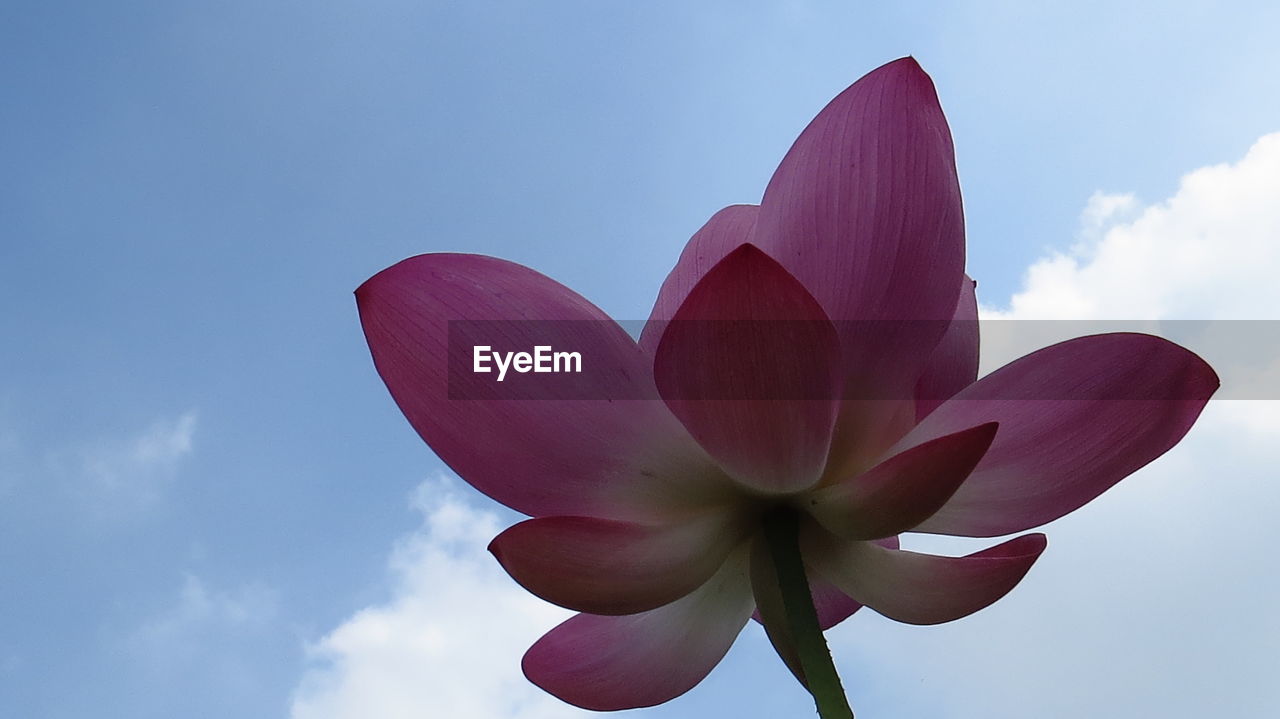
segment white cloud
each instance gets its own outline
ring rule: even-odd
[[[961,622],[930,628],[907,627],[864,615],[837,633],[839,646],[886,646],[881,668],[894,684],[931,696],[936,717],[1123,717],[1280,716],[1280,687],[1270,680],[1280,648],[1280,625],[1273,608],[1280,604],[1280,582],[1271,570],[1280,540],[1280,488],[1273,469],[1280,464],[1280,401],[1213,401],[1186,441],[1084,508],[1048,527],[1049,549],[1019,588],[995,606]],[[1082,239],[1067,251],[1053,253],[1031,266],[1023,287],[1003,310],[983,309],[984,320],[1020,320],[1017,324],[984,322],[984,352],[1007,359],[1049,341],[1114,327],[1093,322],[1028,323],[1039,319],[1134,320],[1127,328],[1171,329],[1215,366],[1226,385],[1280,387],[1280,354],[1272,336],[1258,342],[1241,332],[1275,333],[1271,323],[1244,325],[1225,319],[1280,319],[1280,285],[1273,277],[1280,262],[1280,134],[1263,136],[1238,163],[1204,168],[1186,175],[1172,198],[1145,207],[1127,195],[1094,195],[1082,216]],[[1168,323],[1185,317],[1213,320],[1205,323]],[[946,544],[926,539],[915,545]]]
[[[1131,216],[1138,206],[1138,201],[1135,195],[1131,193],[1114,194],[1097,191],[1089,198],[1081,215],[1080,231],[1076,242],[1071,249],[1071,253],[1079,257],[1091,256],[1104,237],[1109,226]]]
[[[494,513],[474,509],[450,492],[443,480],[421,485],[413,504],[424,515],[422,528],[399,541],[389,562],[393,586],[390,600],[361,610],[309,649],[313,663],[296,691],[291,712],[292,719],[337,719],[449,717],[453,719],[536,719],[586,716],[538,690],[524,678],[518,666],[525,648],[569,613],[536,599],[511,581],[484,548],[503,527]]]
[[[99,439],[84,446],[74,455],[82,481],[77,482],[77,490],[98,514],[113,514],[144,508],[156,502],[164,488],[174,477],[180,461],[193,451],[193,441],[198,415],[192,410],[172,419],[159,419],[137,434],[131,436]],[[55,463],[63,464],[66,459],[58,458]]]
[[[1140,209],[1132,195],[1094,194],[1082,217],[1082,239],[1070,251],[1054,253],[1031,265],[1022,290],[1014,295],[1007,310],[989,315],[1016,319],[1275,319],[1280,302],[1280,285],[1273,277],[1280,265],[1280,138],[1277,132],[1260,138],[1239,162],[1202,168],[1184,176],[1176,193],[1167,200]]]

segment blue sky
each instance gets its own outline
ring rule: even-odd
[[[1177,296],[1202,296],[1207,315],[1269,317],[1280,303],[1265,278],[1280,262],[1268,239],[1280,221],[1267,202],[1231,206],[1251,188],[1280,189],[1273,148],[1242,157],[1280,126],[1280,9],[1272,3],[1134,3],[1072,2],[1045,9],[1025,3],[651,2],[10,2],[0,7],[0,307],[0,578],[0,715],[10,717],[335,717],[369,644],[329,641],[359,617],[428,622],[407,609],[455,571],[491,588],[466,538],[440,529],[450,515],[500,526],[515,518],[457,482],[403,421],[371,367],[350,292],[372,273],[408,255],[448,249],[497,255],[529,265],[571,286],[620,319],[642,318],[687,237],[721,205],[757,201],[771,171],[799,130],[834,93],[883,62],[912,53],[934,78],[955,137],[968,226],[970,269],[985,305],[1028,317],[1067,289],[1093,297],[1113,313],[1181,317]],[[1265,559],[1280,536],[1263,528],[1280,495],[1264,483],[1279,422],[1256,407],[1216,413],[1188,451],[1160,462],[1051,534],[1053,550],[1011,598],[954,627],[904,632],[862,615],[832,635],[859,716],[1019,717],[1013,696],[1039,702],[1038,717],[1085,708],[1104,718],[1186,691],[1162,716],[1180,717],[1223,705],[1253,717],[1280,707],[1280,695],[1246,680],[1280,650],[1280,628],[1259,609],[1280,593],[1273,578],[1253,577],[1246,558]],[[701,688],[639,717],[803,715],[807,701],[754,630]],[[1214,266],[1143,274],[1099,249],[1112,237],[1143,237],[1154,225],[1171,229],[1140,248],[1212,242]],[[1226,689],[1188,683],[1168,645],[1170,632],[1240,682]],[[475,716],[575,716],[531,693],[518,707],[474,708]],[[517,641],[474,660],[509,674],[523,649]],[[384,716],[430,715],[410,689]],[[451,668],[408,655],[428,688]],[[1009,678],[1013,666],[1048,665],[1042,679]],[[1104,562],[1121,545],[1135,553],[1124,569]],[[531,689],[476,680],[474,693]],[[1089,585],[1087,612],[1062,592]],[[1196,214],[1197,197],[1214,197],[1226,209]],[[1184,184],[1188,172],[1222,165],[1197,186]],[[1138,673],[1127,686],[1106,683],[1126,666]],[[1173,542],[1181,560],[1149,564]],[[1110,278],[1143,278],[1121,296]],[[1156,606],[1144,620],[1124,614],[1144,602]],[[1225,544],[1237,559],[1205,566]],[[459,604],[422,604],[446,617]]]

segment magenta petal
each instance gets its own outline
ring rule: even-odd
[[[571,609],[601,615],[633,614],[657,608],[683,597],[706,582],[724,562],[733,547],[742,540],[742,530],[725,514],[714,514],[670,525],[656,526],[581,517],[550,517],[527,520],[504,531],[490,543],[490,549],[512,577],[529,591],[549,601]]]
[[[954,314],[963,274],[964,242],[962,208],[951,137],[932,82],[912,58],[903,58],[870,72],[831,101],[800,135],[779,166],[765,191],[752,241],[784,265],[810,291],[840,330],[846,370],[854,397],[909,397],[928,357]]]
[[[1219,384],[1215,372],[1198,356],[1171,342],[1150,335],[1118,333],[1078,338],[1037,351],[999,369],[942,404],[896,446],[901,450],[982,422],[1000,422],[999,432],[983,459],[949,501],[915,531],[970,536],[1000,536],[1038,526],[1073,511],[1171,448],[1186,434]]]
[[[829,537],[810,539],[814,563],[822,573],[848,594],[882,615],[904,623],[926,625],[953,621],[985,608],[1004,596],[1018,584],[1046,547],[1046,540],[1043,534],[1029,534],[964,557],[946,557],[885,548],[869,542],[845,542]],[[814,541],[823,546],[813,548]]]
[[[360,316],[376,368],[408,421],[451,468],[482,492],[516,510],[537,516],[570,514],[622,518],[654,513],[641,508],[648,502],[665,503],[717,471],[656,397],[647,360],[629,336],[594,305],[556,282],[520,265],[482,255],[436,254],[409,258],[375,275],[356,291]],[[469,367],[470,344],[450,340],[450,323],[459,320],[493,321],[483,325],[514,346],[530,349],[539,344],[582,353],[593,361],[593,371],[575,376],[590,385],[577,388],[582,398],[518,399],[502,393],[513,384],[497,385],[492,376],[456,370]],[[456,373],[450,378],[451,353]]]
[[[705,274],[731,251],[749,241],[759,207],[755,205],[733,205],[718,211],[692,237],[686,245],[673,269],[662,284],[657,299],[642,333],[639,344],[649,355],[654,352],[668,321],[672,318],[691,290]]]
[[[979,340],[978,309],[974,281],[966,276],[962,284],[962,289],[952,322],[932,353],[924,370],[916,385],[916,420],[921,420],[943,402],[977,380],[979,365]]]
[[[892,456],[865,473],[814,491],[808,499],[807,509],[827,530],[845,539],[867,540],[893,536],[913,529],[943,506],[975,467],[997,435],[997,423],[988,423],[929,441]]]
[[[818,617],[820,628],[824,631],[841,623],[863,606],[845,594],[837,587],[822,577],[815,575],[810,577],[810,590]]]
[[[814,601],[821,629],[826,630],[841,623],[863,606],[848,596],[812,567],[807,567],[809,578],[811,595]],[[875,544],[888,549],[898,549],[900,545],[899,538],[895,536],[874,540]]]
[[[724,656],[751,614],[753,604],[743,552],[733,556],[709,582],[677,602],[644,613],[622,616],[600,616],[580,613],[549,632],[529,649],[523,660],[524,674],[535,684],[568,703],[591,710],[606,711],[652,706],[675,698],[698,684]]]
[[[655,354],[654,372],[660,394],[689,432],[730,475],[751,488],[765,492],[798,491],[816,482],[824,466],[835,416],[839,381],[839,348],[835,332],[812,297],[784,268],[749,243],[731,252],[697,283],[665,330]]]

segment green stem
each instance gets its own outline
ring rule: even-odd
[[[777,577],[789,628],[792,635],[808,687],[816,703],[819,715],[823,719],[853,719],[853,713],[849,705],[820,626],[803,564],[798,540],[799,520],[797,514],[789,509],[779,509],[766,516],[763,523],[764,535]]]

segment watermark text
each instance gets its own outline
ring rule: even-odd
[[[550,345],[538,345],[533,348],[533,352],[495,352],[489,345],[478,345],[473,347],[473,373],[490,373],[496,368],[498,382],[503,382],[509,369],[513,369],[518,373],[582,373],[582,358],[579,352],[554,351]]]

